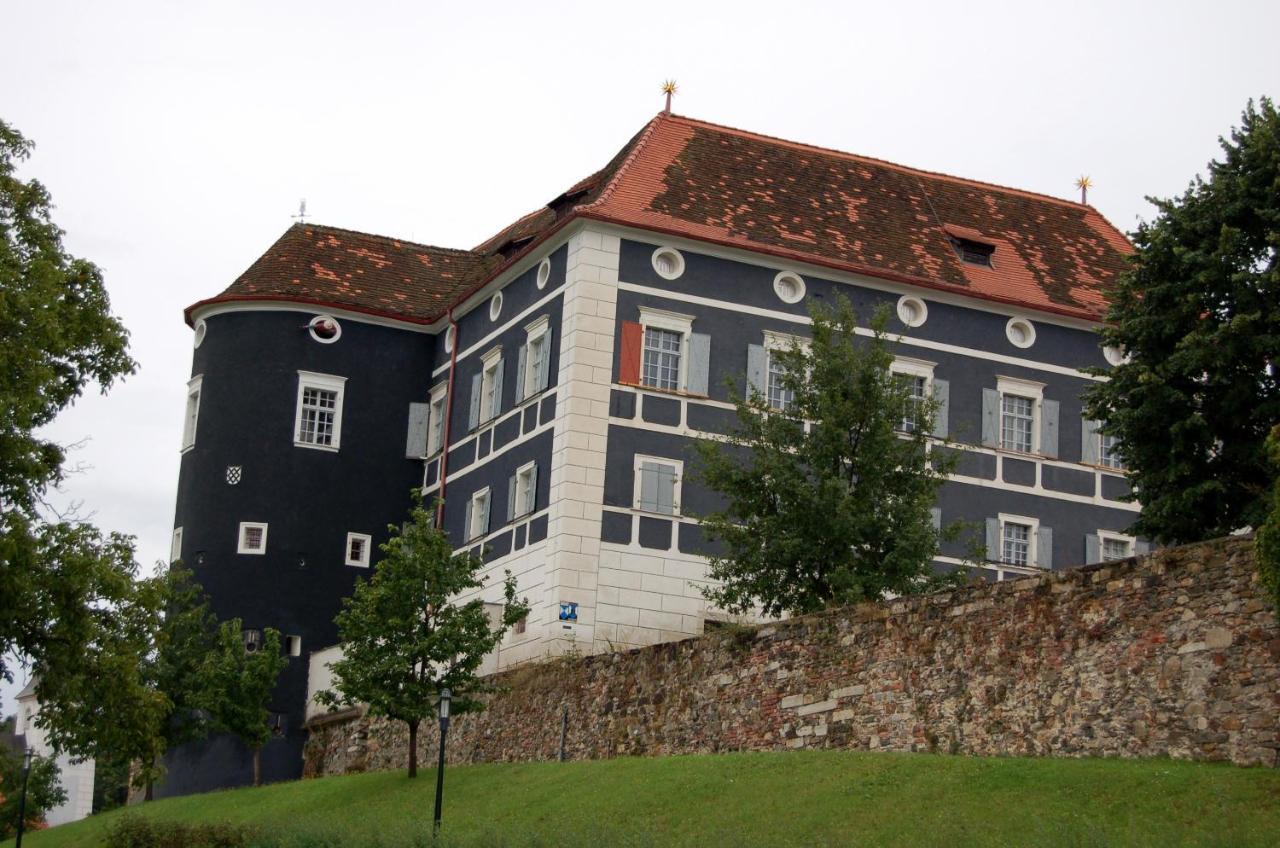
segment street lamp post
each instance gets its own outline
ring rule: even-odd
[[[446,688],[441,690],[439,698],[439,712],[440,736],[433,827],[433,834],[438,834],[441,822],[443,789],[443,778],[445,762],[445,749],[449,719],[451,692]]]
[[[19,806],[19,813],[16,837],[15,848],[21,848],[25,826],[25,811],[28,783],[34,750],[28,747],[24,753],[23,764],[23,780]]]

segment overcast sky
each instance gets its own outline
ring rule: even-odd
[[[1092,176],[1092,203],[1126,232],[1152,210],[1143,197],[1176,195],[1217,151],[1216,138],[1236,123],[1248,97],[1280,94],[1280,2],[1178,2],[995,3],[728,2],[561,3],[307,2],[71,2],[2,0],[4,48],[0,53],[0,116],[38,144],[24,171],[50,188],[69,250],[102,266],[115,310],[130,330],[139,372],[104,398],[92,392],[64,414],[50,430],[61,441],[90,440],[73,458],[87,465],[54,500],[80,500],[100,527],[136,535],[140,562],[148,566],[168,554],[192,338],[180,311],[222,290],[284,231],[304,196],[313,221],[443,246],[470,247],[601,166],[662,106],[660,83],[670,76],[680,84],[674,110],[689,116],[910,165],[1070,198],[1079,175]],[[13,687],[4,687],[2,710],[11,712]]]

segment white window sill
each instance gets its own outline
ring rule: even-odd
[[[332,453],[336,453],[340,452],[340,446],[329,446],[310,443],[295,440],[294,446],[297,447]]]
[[[185,446],[180,449],[180,456],[189,453],[194,449],[195,446],[194,443]]]

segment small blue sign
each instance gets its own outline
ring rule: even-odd
[[[578,618],[577,609],[578,605],[577,602],[560,602],[559,621],[565,621],[576,622]]]

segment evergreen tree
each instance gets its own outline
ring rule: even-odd
[[[272,737],[269,704],[279,676],[287,664],[287,659],[281,655],[280,633],[271,627],[264,630],[261,646],[256,650],[247,650],[240,619],[233,619],[220,625],[216,649],[208,655],[205,668],[205,683],[208,688],[208,700],[214,728],[237,736],[252,752],[254,786],[261,785],[261,750]]]
[[[514,580],[508,571],[504,585],[505,608],[500,624],[493,625],[480,598],[459,604],[457,596],[482,588],[486,582],[477,576],[484,560],[467,554],[455,555],[446,534],[433,526],[432,514],[420,505],[416,491],[410,521],[403,528],[389,527],[393,537],[381,548],[384,555],[370,581],[360,581],[336,618],[344,657],[332,664],[335,690],[319,693],[318,698],[324,704],[366,703],[372,713],[405,722],[409,731],[408,777],[417,777],[417,731],[422,720],[435,714],[437,694],[444,688],[452,690],[454,711],[463,712],[480,708],[473,696],[484,690],[475,673],[484,657],[498,645],[507,629],[529,613],[527,603],[516,600]]]
[[[1102,342],[1121,348],[1129,359],[1109,372],[1109,380],[1088,390],[1087,414],[1104,422],[1102,433],[1114,435],[1135,497],[1144,507],[1132,531],[1168,543],[1191,542],[1262,524],[1276,470],[1265,458],[1266,433],[1280,420],[1280,380],[1276,359],[1280,344],[1280,119],[1271,101],[1264,98],[1257,107],[1250,102],[1230,139],[1220,139],[1224,159],[1209,163],[1207,180],[1197,177],[1182,196],[1169,200],[1150,199],[1160,211],[1154,221],[1140,225],[1133,237],[1136,253],[1114,289]]]
[[[723,553],[710,556],[709,576],[718,583],[704,591],[708,599],[726,610],[742,613],[760,607],[765,615],[797,614],[935,587],[930,561],[938,549],[939,533],[933,527],[931,509],[953,459],[940,451],[930,452],[928,438],[937,403],[931,398],[913,400],[908,386],[889,370],[893,360],[886,333],[887,312],[878,312],[871,322],[871,337],[859,340],[857,318],[848,300],[840,294],[832,307],[812,306],[812,340],[770,353],[782,364],[781,387],[793,396],[784,411],[770,409],[769,400],[756,391],[736,401],[738,427],[727,439],[697,442],[698,478],[725,499],[723,508],[701,517],[704,534],[722,544]]]

